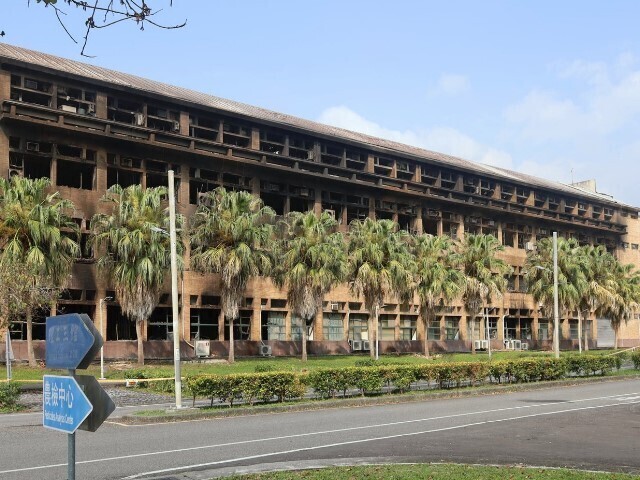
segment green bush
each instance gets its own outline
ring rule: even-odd
[[[634,367],[634,369],[639,370],[640,370],[640,351],[634,351],[631,355],[631,359],[633,363]]]
[[[377,365],[377,361],[371,358],[364,358],[366,359],[356,360],[355,362],[355,366],[358,367],[373,367]]]
[[[4,383],[0,383],[0,410],[9,411],[13,411],[18,410],[19,406],[18,402],[20,394],[20,388],[18,384],[13,382],[8,382]]]
[[[267,363],[261,363],[256,365],[254,371],[257,373],[271,372],[275,370],[275,369],[274,365]]]

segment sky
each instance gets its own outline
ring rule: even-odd
[[[347,0],[172,0],[147,0],[152,7],[163,8],[154,18],[167,26],[187,20],[185,28],[165,31],[148,25],[143,32],[131,22],[92,32],[86,51],[92,58],[81,57],[81,45],[73,42],[59,24],[52,9],[28,0],[0,0],[0,30],[5,30],[4,42],[173,84],[218,96],[480,162],[514,170],[565,183],[596,178],[598,191],[640,207],[640,128],[640,1],[465,1],[398,0],[394,2]],[[88,14],[59,2],[67,28],[80,41]]]

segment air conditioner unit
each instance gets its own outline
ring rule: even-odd
[[[511,340],[513,350],[520,350],[523,348],[521,347],[522,343],[521,340]]]
[[[259,352],[261,356],[265,357],[267,356],[271,356],[272,352],[272,346],[263,344],[259,346]]]
[[[338,311],[339,309],[339,303],[331,303],[331,310],[334,311]]]
[[[351,350],[354,351],[361,351],[362,349],[362,341],[354,340],[352,341],[351,342]]]
[[[145,121],[145,117],[143,113],[135,113],[135,125],[140,126],[144,126]]]
[[[307,159],[309,160],[313,160],[314,158],[314,152],[312,151],[308,151],[307,154]]]
[[[195,342],[194,349],[196,358],[197,357],[206,357],[210,356],[210,341],[208,340],[196,340]]]
[[[77,107],[69,105],[61,105],[60,109],[65,112],[76,113],[77,113]]]
[[[489,341],[487,340],[481,340],[481,346],[480,348],[484,350],[488,350],[489,346]]]
[[[362,350],[365,351],[369,351],[370,349],[370,342],[367,340],[363,340],[362,343]]]
[[[482,348],[481,344],[481,340],[474,340],[474,349],[476,350],[480,350]]]
[[[40,147],[39,143],[35,142],[26,142],[26,150],[28,151],[39,152]]]
[[[178,121],[174,121],[172,127],[173,131],[178,132],[180,131],[180,123]]]
[[[529,349],[529,345],[528,342],[521,342],[521,350],[527,350]]]
[[[18,176],[22,177],[23,176],[23,172],[22,169],[10,168],[8,172],[9,179],[10,178],[14,176]]]
[[[335,211],[331,209],[325,209],[324,212],[328,214],[334,219],[335,219],[336,215],[335,216]]]
[[[123,167],[132,167],[132,159],[128,157],[122,157],[120,160],[120,165]]]
[[[528,251],[533,251],[535,248],[535,244],[532,242],[526,242],[525,245],[525,250]]]

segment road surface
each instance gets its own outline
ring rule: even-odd
[[[105,424],[95,433],[77,432],[77,479],[117,479],[126,478],[205,479],[226,473],[266,469],[361,463],[442,461],[499,464],[525,464],[640,473],[640,380],[634,379],[522,392],[413,403],[264,415],[139,426],[119,425],[116,418],[128,409],[117,409],[114,420]],[[39,414],[0,415],[0,478],[8,480],[66,478],[67,435],[42,428]]]

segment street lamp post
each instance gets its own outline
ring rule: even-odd
[[[175,390],[175,408],[178,409],[182,408],[181,378],[180,333],[179,324],[178,291],[176,228],[175,221],[176,217],[175,206],[175,197],[174,174],[173,170],[168,170],[168,188],[170,224],[170,229],[169,233],[170,239],[171,280],[172,294],[172,320],[174,360]]]
[[[560,358],[559,339],[559,316],[558,293],[558,249],[557,232],[553,232],[553,283],[554,305],[554,354],[555,358]]]
[[[106,338],[106,335],[104,335],[103,322],[103,313],[104,303],[113,299],[112,297],[108,296],[99,300],[99,305],[100,327],[100,334]],[[100,351],[100,380],[105,380],[104,369],[104,341]]]

